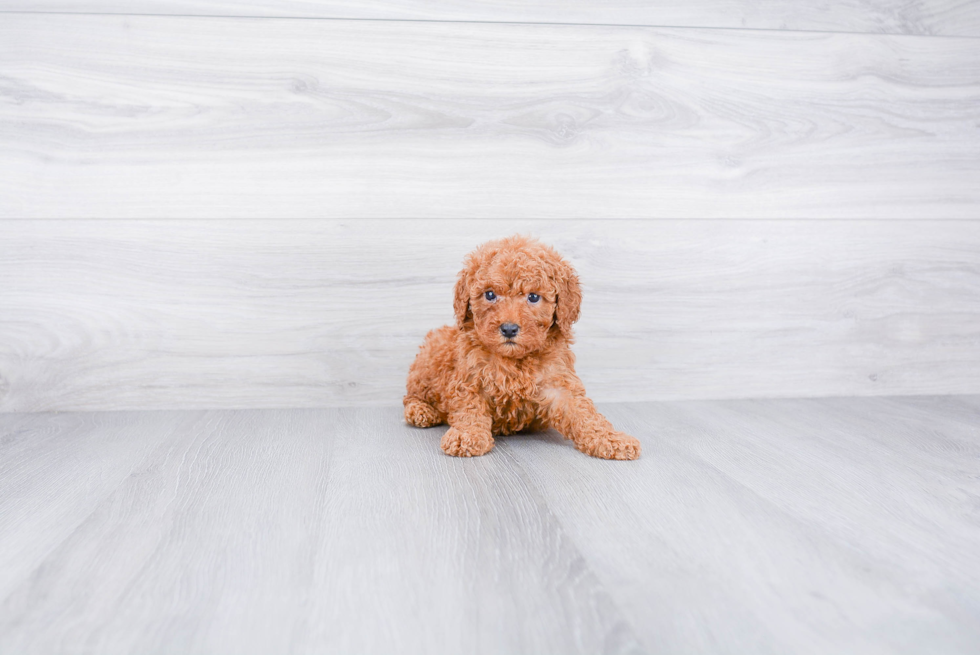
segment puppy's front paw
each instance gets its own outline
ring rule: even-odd
[[[404,415],[406,422],[410,425],[421,428],[426,428],[438,425],[444,422],[444,417],[433,407],[427,403],[413,399],[406,403],[404,409]]]
[[[460,457],[470,457],[484,455],[494,447],[494,441],[491,435],[476,435],[463,432],[454,427],[450,427],[444,435],[441,441],[441,448],[448,455]]]
[[[623,460],[634,460],[640,457],[641,451],[641,446],[638,439],[622,432],[615,432],[601,435],[592,440],[583,442],[575,445],[581,451],[596,458]]]

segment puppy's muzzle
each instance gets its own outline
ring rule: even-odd
[[[500,326],[499,330],[505,338],[510,339],[516,337],[520,329],[518,325],[513,323],[505,323]]]

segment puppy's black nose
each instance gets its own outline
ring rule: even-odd
[[[518,333],[520,328],[517,324],[509,323],[505,323],[500,326],[500,331],[502,335],[506,338],[511,338],[515,337]]]

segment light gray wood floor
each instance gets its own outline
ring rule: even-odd
[[[602,406],[615,424],[641,438],[645,455],[634,463],[588,459],[552,433],[502,438],[490,456],[469,460],[447,458],[437,449],[441,429],[415,430],[402,425],[398,408],[0,415],[0,653],[529,652],[976,653],[980,646],[980,397],[905,398],[683,402]]]

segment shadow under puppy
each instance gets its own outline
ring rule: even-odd
[[[553,249],[529,237],[515,236],[484,244],[468,255],[455,287],[454,305],[456,324],[430,331],[409,371],[404,405],[406,422],[417,427],[429,427],[449,422],[440,447],[450,456],[481,456],[492,449],[495,435],[508,435],[524,430],[556,429],[585,454],[607,459],[637,459],[641,450],[638,439],[618,431],[595,409],[574,369],[574,356],[569,347],[572,342],[572,325],[578,318],[582,295],[575,270]]]

